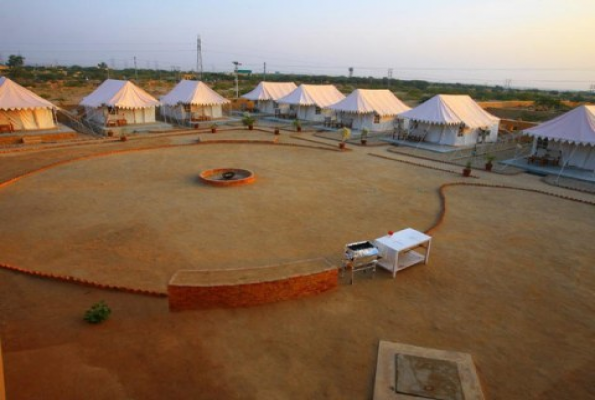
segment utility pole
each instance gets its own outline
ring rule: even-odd
[[[590,87],[590,91],[595,93],[595,84],[591,84]]]
[[[137,64],[137,59],[135,55],[134,57],[134,62],[135,76],[135,80],[138,81]]]
[[[391,85],[391,81],[393,77],[393,68],[389,68],[387,72],[387,86],[389,89]]]
[[[354,67],[350,67],[348,68],[349,74],[349,78],[352,78],[353,76],[354,71]]]
[[[235,81],[236,87],[236,99],[240,98],[239,97],[239,86],[238,67],[243,64],[237,61],[233,61],[232,64],[234,64]]]
[[[264,62],[263,71],[263,81],[266,81],[267,70],[266,69],[266,62]]]
[[[506,80],[505,78],[504,84],[505,88],[510,91],[512,80],[508,78]]]
[[[202,49],[201,38],[199,34],[197,37],[197,53],[196,70],[197,80],[202,80],[203,67],[202,56]]]

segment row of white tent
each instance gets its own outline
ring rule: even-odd
[[[297,118],[307,120],[309,116],[329,115],[335,112],[338,119],[349,114],[355,129],[377,125],[380,131],[396,118],[408,121],[410,133],[422,135],[426,141],[455,146],[475,142],[479,134],[486,134],[486,141],[495,140],[499,120],[479,107],[468,95],[438,95],[411,110],[388,90],[356,90],[346,97],[331,85],[296,85],[292,83],[261,82],[256,89],[242,97],[255,101],[262,110],[273,110],[278,107],[297,107]],[[85,107],[87,117],[103,124],[113,115],[119,118],[124,118],[130,123],[145,123],[155,121],[155,107],[161,104],[161,113],[165,116],[177,119],[183,119],[196,114],[218,118],[222,116],[222,106],[230,102],[200,81],[182,81],[159,101],[129,81],[106,80],[92,93],[80,102]],[[595,106],[584,105],[576,108],[554,119],[523,132],[535,138],[534,151],[538,139],[549,139],[549,150],[558,151],[567,165],[595,171]],[[5,77],[0,77],[0,125],[11,125],[14,130],[31,130],[50,129],[56,127],[55,105]]]
[[[155,108],[160,105],[160,112],[164,117],[179,120],[186,120],[192,117],[200,117],[221,118],[223,105],[231,102],[218,94],[201,81],[182,80],[166,95],[162,97],[160,101],[129,81],[114,80],[108,79],[101,84],[95,91],[81,101],[80,105],[84,107],[88,118],[101,124],[106,124],[109,119],[125,119],[128,124],[148,123],[155,122]]]
[[[308,121],[321,122],[325,120],[335,120],[346,123],[356,130],[367,129],[372,132],[392,131],[400,120],[404,129],[406,124],[410,134],[426,141],[444,145],[457,146],[473,144],[479,140],[488,142],[497,140],[499,119],[488,113],[467,95],[438,95],[413,109],[409,107],[388,90],[375,90],[355,89],[347,98],[332,85],[311,85],[303,84],[297,87],[292,83],[283,83],[261,82],[254,90],[242,96],[255,102],[259,110],[269,112],[278,109],[283,112],[293,111],[297,119]]]

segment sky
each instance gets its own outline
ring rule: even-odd
[[[348,67],[353,67],[355,76],[386,77],[391,69],[393,78],[551,89],[589,90],[595,83],[595,0],[411,0],[303,0],[297,1],[263,0],[0,0],[0,61],[6,61],[11,54],[23,54],[26,64],[96,65],[102,61],[115,68],[134,67],[135,56],[139,68],[196,70],[196,39],[201,36],[204,71],[232,72],[232,61],[240,61],[243,68],[262,74],[266,62],[267,72],[348,75]]]

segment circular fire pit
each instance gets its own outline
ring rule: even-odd
[[[249,170],[233,168],[221,168],[219,169],[213,169],[204,171],[200,173],[199,178],[204,183],[215,186],[235,186],[254,182],[255,176],[253,172]]]

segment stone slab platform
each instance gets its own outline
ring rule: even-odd
[[[384,341],[380,341],[378,356],[373,400],[404,400],[413,399],[448,400],[485,400],[471,355],[464,353],[426,348],[404,344]]]

